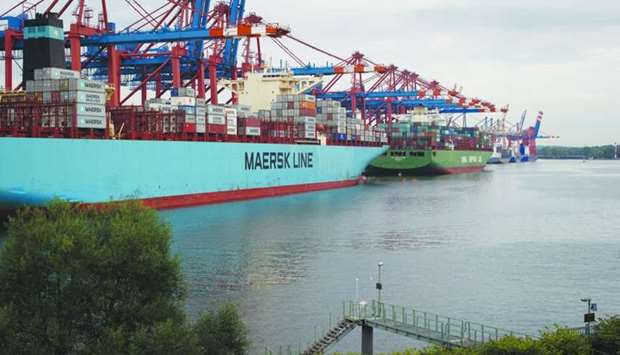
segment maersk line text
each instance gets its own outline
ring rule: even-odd
[[[288,152],[255,152],[249,153],[245,152],[245,170],[256,170],[285,169],[314,168],[313,153],[309,152],[298,152],[294,153]]]

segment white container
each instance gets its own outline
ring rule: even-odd
[[[310,102],[316,102],[316,97],[312,95],[300,95],[301,99],[301,101]]]
[[[61,99],[65,102],[74,102],[95,105],[106,105],[106,95],[103,93],[99,93],[80,91],[61,91]]]
[[[258,127],[246,127],[245,130],[245,135],[250,136],[260,136],[261,132],[261,129]]]
[[[226,117],[223,115],[209,114],[207,117],[207,121],[210,125],[211,124],[223,125],[227,123],[226,121]]]
[[[227,135],[237,135],[237,127],[232,127],[228,126],[227,129]]]
[[[206,133],[206,124],[204,123],[197,123],[196,126],[196,132],[199,133]]]
[[[188,123],[196,123],[197,118],[196,115],[192,114],[186,114],[185,117],[185,122]]]
[[[315,139],[316,137],[316,132],[314,131],[307,131],[305,132],[303,137],[307,139]]]
[[[87,104],[80,103],[76,104],[76,110],[78,115],[90,116],[99,117],[105,117],[106,113],[106,109],[104,105],[93,105]]]
[[[196,90],[190,87],[185,87],[187,88],[178,88],[177,91],[179,97],[190,97],[195,98],[196,96]]]
[[[237,110],[238,113],[252,114],[252,107],[249,105],[244,105],[238,104],[240,105],[234,105],[233,108]]]
[[[225,107],[217,105],[208,105],[206,106],[207,110],[207,114],[211,115],[212,114],[225,116]]]
[[[176,106],[196,106],[196,99],[191,97],[171,97],[170,100],[171,105]]]
[[[237,110],[233,108],[225,108],[224,113],[227,119],[228,118],[234,118],[236,121],[237,115]]]
[[[34,80],[50,80],[71,79],[80,79],[80,74],[78,71],[74,71],[65,69],[57,68],[43,68],[39,69],[34,69]]]
[[[106,119],[105,115],[101,117],[96,116],[84,115],[77,115],[77,128],[98,129],[106,129]]]
[[[107,86],[104,82],[81,79],[68,79],[68,90],[75,91],[84,91],[100,93],[104,93]],[[56,82],[58,86],[58,81],[56,81]]]

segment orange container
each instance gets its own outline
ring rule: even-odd
[[[316,103],[312,102],[302,101],[301,104],[301,109],[314,110],[316,110]]]

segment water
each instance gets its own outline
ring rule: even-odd
[[[578,299],[588,296],[599,304],[599,314],[620,313],[620,166],[619,162],[540,161],[533,164],[488,167],[484,173],[409,180],[380,180],[361,187],[269,199],[166,211],[160,214],[173,225],[173,251],[181,255],[190,292],[187,307],[192,317],[225,301],[236,302],[249,327],[255,353],[264,347],[293,346],[309,342],[341,313],[341,301],[357,298],[374,299],[378,260],[383,262],[384,301],[522,332],[536,334],[542,327],[556,323],[579,327],[585,306]],[[426,344],[378,331],[374,334],[376,351],[388,351]],[[360,351],[360,331],[354,331],[331,351]]]
[[[620,188],[620,165],[616,162],[540,161],[534,164],[488,167],[484,173],[425,179],[376,181],[362,187],[270,199],[170,211],[161,213],[173,226],[175,252],[181,254],[190,289],[187,307],[193,316],[223,301],[237,302],[249,328],[256,352],[263,346],[297,345],[307,343],[338,314],[342,300],[377,297],[374,288],[378,261],[383,261],[384,298],[386,302],[400,304],[522,332],[537,333],[540,328],[557,323],[579,327],[584,307],[579,298],[590,296],[599,304],[599,314],[620,313]],[[377,352],[425,345],[377,331],[375,341]],[[359,351],[359,332],[352,332],[332,351]]]

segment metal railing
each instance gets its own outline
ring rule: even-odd
[[[506,336],[531,337],[525,334],[499,328],[465,320],[442,316],[438,314],[390,304],[378,303],[374,301],[364,304],[346,301],[343,305],[343,317],[355,321],[366,321],[379,326],[390,328],[394,331],[435,342],[460,346],[469,346],[493,340],[497,340]]]

